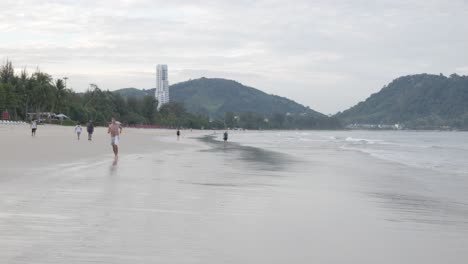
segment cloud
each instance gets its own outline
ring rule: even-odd
[[[449,74],[454,71],[463,71],[468,55],[465,45],[468,41],[468,3],[464,1],[419,0],[373,1],[317,1],[299,0],[287,2],[281,1],[237,1],[183,0],[165,1],[139,0],[113,1],[79,1],[58,0],[54,1],[1,1],[0,6],[0,59],[10,58],[19,67],[27,66],[33,68],[37,66],[55,76],[67,76],[75,89],[84,91],[90,82],[98,84],[105,89],[115,89],[128,86],[148,88],[153,86],[155,64],[169,63],[171,83],[204,76],[235,79],[247,85],[260,88],[266,92],[289,97],[326,113],[342,110],[362,100],[399,75],[424,72]]]
[[[468,75],[468,66],[464,66],[460,67],[457,67],[455,70],[455,72],[460,74],[463,75]]]

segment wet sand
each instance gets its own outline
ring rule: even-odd
[[[299,146],[291,151],[279,143],[263,148],[232,142],[224,143],[211,136],[211,132],[183,131],[181,139],[177,141],[174,130],[124,130],[121,143],[122,152],[117,166],[113,166],[108,136],[99,129],[93,142],[77,142],[71,128],[39,127],[37,138],[32,139],[18,127],[13,130],[0,129],[1,167],[10,169],[0,176],[0,259],[6,263],[464,263],[468,254],[466,207],[430,197],[428,192],[419,189],[415,179],[425,171],[411,169],[347,151],[339,151],[329,144],[317,143],[314,148]],[[236,133],[229,137],[236,142]],[[446,219],[451,222],[433,222]],[[445,208],[452,210],[438,213]]]

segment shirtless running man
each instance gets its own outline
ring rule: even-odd
[[[111,136],[111,143],[115,156],[116,161],[118,157],[118,152],[119,136],[122,132],[122,127],[119,125],[121,124],[114,119],[116,118],[112,118],[112,121],[108,128],[108,134],[112,135]]]

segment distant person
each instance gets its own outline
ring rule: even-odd
[[[80,123],[76,123],[78,124],[75,126],[75,132],[77,135],[77,139],[80,140],[80,136],[82,131],[82,127],[81,127]]]
[[[228,138],[228,133],[226,130],[223,135],[223,138],[224,142],[227,142]]]
[[[88,124],[87,125],[88,140],[90,141],[92,140],[92,136],[94,131],[94,126],[91,120],[90,120]]]
[[[37,121],[35,120],[33,120],[31,124],[31,132],[32,134],[30,135],[34,137],[36,135],[37,125]]]
[[[111,143],[115,157],[115,160],[119,159],[118,158],[118,153],[119,137],[122,132],[122,126],[121,128],[120,123],[115,120],[115,118],[112,118],[111,124],[109,125],[108,130],[108,134],[110,134],[111,138]]]
[[[177,137],[178,140],[180,136],[180,130],[178,129],[176,133]]]

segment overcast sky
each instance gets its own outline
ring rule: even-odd
[[[0,60],[11,59],[17,69],[27,67],[31,73],[38,67],[56,78],[68,76],[68,85],[77,91],[85,91],[90,83],[95,83],[104,89],[113,90],[124,87],[151,88],[155,86],[155,64],[168,64],[170,83],[175,83],[204,76],[232,79],[267,92],[287,97],[326,114],[343,110],[364,99],[398,76],[419,73],[468,74],[468,0],[440,1],[436,0],[344,1],[299,1],[195,0],[188,1],[170,0],[162,1],[148,0],[104,1],[72,0],[42,1],[0,0]]]

